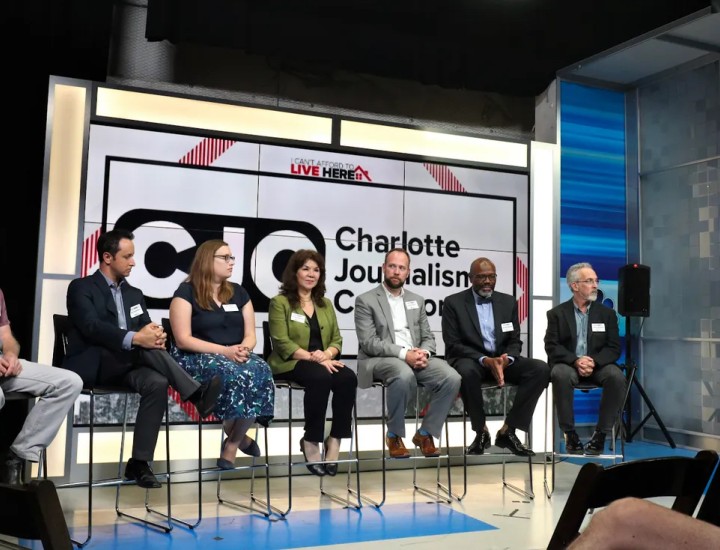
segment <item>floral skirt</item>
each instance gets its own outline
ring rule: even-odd
[[[268,364],[256,354],[251,353],[249,360],[243,363],[237,363],[220,354],[202,353],[186,353],[173,345],[170,354],[194,379],[202,383],[219,374],[223,379],[223,388],[212,414],[222,420],[257,417],[259,422],[266,425],[274,415],[274,382],[271,370]]]

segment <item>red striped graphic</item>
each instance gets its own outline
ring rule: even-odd
[[[101,229],[99,228],[85,239],[82,246],[81,269],[81,276],[83,277],[87,276],[98,263],[98,259],[96,247],[98,239],[101,233]]]
[[[180,164],[208,166],[213,163],[236,142],[232,140],[213,138],[205,138],[179,160]],[[188,402],[183,402],[178,392],[169,386],[168,391],[169,397],[178,404],[181,409],[194,421],[199,420],[199,415],[194,405]],[[214,415],[210,415],[204,421],[215,421],[218,419]]]
[[[528,318],[529,312],[529,274],[527,266],[524,265],[520,257],[516,257],[516,283],[523,293],[517,301],[518,307],[518,315],[520,324]]]
[[[466,193],[466,190],[457,178],[447,166],[427,163],[422,163],[425,168],[435,180],[441,189],[448,191]]]
[[[184,164],[205,166],[209,166],[214,162],[236,142],[232,140],[213,138],[205,138],[197,145],[179,160],[179,164]]]

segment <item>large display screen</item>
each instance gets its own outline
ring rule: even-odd
[[[469,287],[467,272],[472,261],[483,255],[493,260],[498,270],[497,290],[512,294],[521,302],[521,329],[524,340],[527,330],[529,216],[528,211],[528,174],[238,141],[97,125],[91,125],[84,220],[83,275],[98,268],[93,244],[103,228],[123,227],[134,232],[137,264],[128,280],[143,291],[155,322],[166,316],[172,294],[187,275],[197,245],[208,239],[220,238],[228,242],[237,260],[232,278],[249,292],[255,309],[259,354],[262,346],[261,322],[267,318],[268,300],[278,292],[281,274],[290,253],[301,248],[314,248],[325,256],[327,295],[335,305],[343,338],[343,355],[352,369],[357,349],[353,315],[355,297],[381,283],[384,253],[395,246],[406,248],[411,256],[411,272],[406,286],[426,298],[426,311],[442,355],[441,314],[444,297]],[[358,396],[360,416],[379,416],[379,405]],[[178,408],[176,420],[185,413]],[[275,414],[282,416],[281,403]]]

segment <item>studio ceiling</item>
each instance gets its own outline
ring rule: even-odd
[[[573,0],[456,0],[438,1],[346,0],[342,2],[273,0],[149,0],[146,36],[151,41],[167,40],[177,45],[198,45],[237,49],[249,54],[264,56],[277,68],[327,75],[338,70],[406,80],[453,89],[463,89],[519,96],[535,96],[542,92],[562,69],[573,68],[580,62],[703,10],[709,12],[713,3],[709,0],[609,0],[592,2]],[[653,50],[642,52],[648,61],[654,59]],[[604,79],[608,73],[599,71]]]

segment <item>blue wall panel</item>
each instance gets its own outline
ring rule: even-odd
[[[616,309],[618,268],[626,263],[626,250],[625,101],[623,93],[562,82],[560,92],[561,195],[560,244],[561,302],[571,297],[563,275],[573,263],[590,261],[601,280],[599,301]],[[577,393],[575,407],[577,424],[595,423],[600,392]],[[621,335],[624,334],[624,320],[620,317]]]

